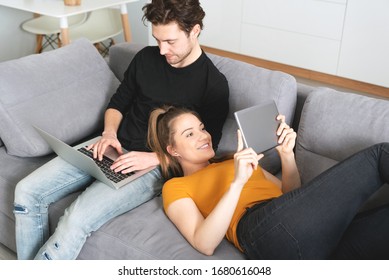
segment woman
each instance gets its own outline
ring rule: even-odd
[[[282,165],[282,181],[259,167],[258,162],[264,155],[257,155],[251,148],[243,149],[242,138],[238,131],[238,148],[233,159],[217,163],[209,163],[215,154],[212,148],[211,137],[196,113],[183,108],[165,107],[153,111],[150,117],[148,138],[150,146],[158,155],[163,173],[167,179],[175,177],[166,182],[163,188],[164,209],[169,218],[193,247],[204,254],[211,255],[225,236],[251,259],[327,259],[331,258],[352,259],[380,259],[389,257],[389,205],[358,214],[359,207],[385,182],[389,182],[389,143],[378,144],[360,152],[331,168],[306,185],[300,187],[300,180],[294,157],[293,150],[297,134],[285,122],[285,117],[281,115],[277,117],[281,122],[277,132],[279,144],[276,148],[280,156]]]

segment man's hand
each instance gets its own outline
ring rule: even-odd
[[[107,133],[103,132],[102,136],[99,141],[95,143],[88,146],[87,148],[88,150],[93,149],[93,156],[94,158],[99,160],[100,162],[103,158],[103,156],[107,148],[107,147],[112,146],[121,156],[123,153],[122,148],[120,142],[119,142],[115,133]]]

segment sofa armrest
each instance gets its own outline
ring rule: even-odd
[[[389,117],[389,101],[360,95],[351,93],[340,92],[329,88],[318,88],[309,94],[304,105],[299,126],[296,150],[296,159],[303,183],[308,181],[338,162],[359,151],[373,144],[383,142],[389,142],[389,127],[387,124]]]
[[[386,122],[389,118],[389,100],[373,98],[351,93],[340,92],[327,88],[317,88],[309,93],[303,108],[300,121],[296,148],[296,159],[303,184],[309,181],[327,169],[356,152],[376,143],[385,142],[389,142],[389,127]],[[382,188],[375,193],[365,204],[359,211],[363,211],[389,203],[389,185],[385,184]]]

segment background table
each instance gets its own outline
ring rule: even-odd
[[[131,42],[131,32],[129,22],[128,20],[127,3],[140,1],[138,0],[82,0],[80,6],[65,6],[63,0],[0,0],[0,5],[24,11],[32,12],[36,14],[45,15],[57,18],[60,22],[62,43],[65,45],[69,43],[68,22],[67,18],[70,16],[89,12],[100,9],[116,6],[120,6],[121,12],[121,17],[123,28],[124,38],[126,42]]]

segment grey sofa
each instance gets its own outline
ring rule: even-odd
[[[87,139],[101,130],[105,106],[121,80],[124,72],[133,56],[143,46],[126,43],[117,44],[111,48],[109,63],[105,61],[87,40],[78,40],[67,46],[53,51],[0,63],[0,242],[11,250],[16,252],[13,208],[14,188],[18,181],[55,156],[46,144],[32,128],[32,123],[39,126],[70,144],[75,144]],[[287,119],[298,132],[296,159],[304,183],[351,154],[374,143],[389,141],[389,101],[381,99],[340,92],[327,88],[314,88],[298,84],[292,76],[276,71],[272,71],[230,59],[209,54],[212,60],[229,81],[230,93],[230,113],[223,129],[223,136],[219,146],[218,155],[234,151],[236,146],[236,126],[232,113],[236,110],[273,99]],[[161,197],[157,197],[134,209],[108,222],[88,238],[78,258],[83,259],[244,259],[246,258],[225,239],[212,257],[204,256],[193,249],[164,215],[161,205]],[[51,232],[55,229],[57,223],[65,208],[74,200],[78,193],[74,193],[50,206],[49,211]],[[276,153],[271,150],[260,163],[268,170],[279,175],[280,163]],[[384,186],[365,207],[388,201],[388,186]]]

